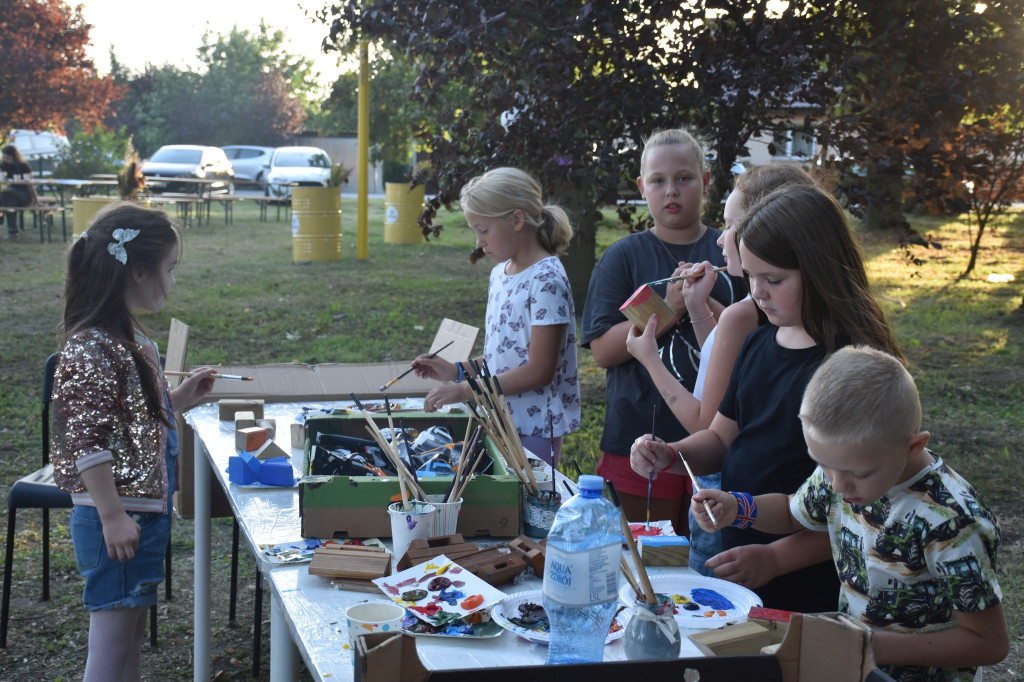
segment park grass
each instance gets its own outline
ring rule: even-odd
[[[340,262],[294,263],[290,223],[258,221],[255,207],[239,205],[229,227],[215,210],[210,225],[188,229],[176,287],[165,309],[142,320],[163,347],[172,316],[191,325],[190,363],[351,362],[410,359],[427,348],[441,317],[483,326],[489,264],[468,262],[473,239],[460,214],[442,214],[443,236],[420,245],[385,245],[382,200],[370,201],[369,259],[357,260],[354,199],[346,198],[343,205],[343,253]],[[914,226],[942,249],[911,248],[921,264],[909,263],[892,234],[860,233],[872,280],[910,358],[925,406],[925,427],[933,433],[933,448],[972,482],[1000,518],[1003,531],[999,573],[1014,647],[1006,663],[986,670],[986,680],[1015,680],[1024,676],[1021,560],[1024,523],[1018,487],[1024,437],[1024,372],[1021,368],[1024,316],[1020,314],[1024,217],[1016,213],[998,222],[985,241],[975,274],[958,280],[968,258],[968,225],[945,218],[914,218]],[[30,234],[0,248],[4,316],[0,328],[0,498],[6,500],[7,484],[38,466],[40,378],[43,361],[56,347],[55,329],[61,313],[61,284],[65,243],[41,243]],[[80,585],[69,540],[66,513],[55,513],[51,602],[39,602],[39,513],[28,510],[19,514],[9,648],[0,652],[3,679],[76,680],[85,664],[87,621],[80,607]],[[143,649],[146,679],[191,680],[192,566],[192,523],[182,519],[174,530],[174,599],[161,603],[159,647]],[[253,560],[243,560],[237,624],[226,623],[230,521],[214,520],[213,671],[222,679],[248,678],[251,656]],[[587,473],[594,471],[604,413],[603,373],[582,350],[583,429],[567,438],[565,449]],[[597,239],[602,249],[625,233],[608,210]],[[267,679],[268,626],[264,623],[261,679]],[[989,282],[994,274],[1014,274],[1010,283]]]

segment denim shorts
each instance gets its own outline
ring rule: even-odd
[[[102,533],[102,525],[95,507],[75,505],[71,514],[71,534],[79,571],[86,581],[83,593],[83,605],[87,611],[96,611],[149,606],[157,602],[157,588],[164,578],[164,558],[170,537],[171,519],[170,514],[129,512],[130,516],[140,525],[141,533],[134,559],[124,562],[109,557]]]

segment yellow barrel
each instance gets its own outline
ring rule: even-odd
[[[82,234],[88,230],[89,225],[100,209],[112,202],[118,201],[118,197],[110,196],[94,196],[90,197],[73,197],[73,234],[76,239]]]
[[[292,211],[293,257],[295,262],[340,260],[342,251],[340,190],[336,187],[297,187],[292,190]]]
[[[410,184],[400,183],[385,183],[385,243],[396,244],[419,244],[425,242],[421,229],[417,223],[418,216],[422,213],[425,193],[423,184],[410,188]]]

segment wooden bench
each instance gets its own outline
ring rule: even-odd
[[[247,196],[243,199],[251,200],[257,202],[259,207],[259,218],[260,222],[267,222],[268,218],[268,207],[273,204],[277,209],[277,214],[276,218],[279,223],[281,220],[281,213],[283,209],[285,213],[285,221],[290,220],[291,208],[291,203],[290,199],[281,199],[274,197],[265,196],[261,197],[253,197]]]
[[[41,242],[52,242],[53,216],[58,213],[62,216],[62,235],[63,241],[67,241],[67,234],[65,212],[67,208],[57,205],[35,205],[19,207],[0,207],[0,211],[6,214],[16,214],[20,232],[25,231],[24,218],[26,213],[31,214],[33,222],[33,228],[38,228]]]

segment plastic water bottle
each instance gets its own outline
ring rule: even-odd
[[[602,497],[604,480],[599,476],[583,475],[579,480],[580,491],[558,510],[547,540],[543,584],[544,607],[550,623],[550,640],[547,659],[548,664],[599,662],[603,659],[603,648],[616,609],[622,537],[619,513],[613,505]]]

